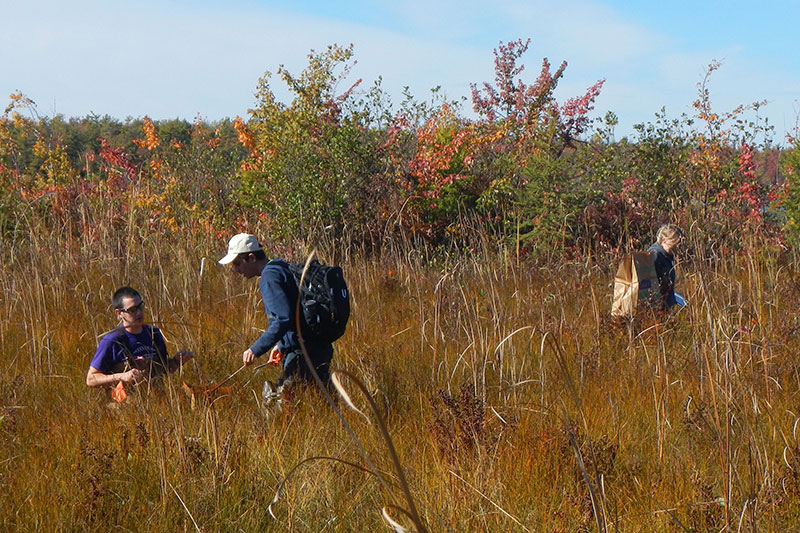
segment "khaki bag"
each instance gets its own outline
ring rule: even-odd
[[[615,278],[612,308],[611,315],[618,317],[622,316],[631,317],[642,302],[657,308],[661,300],[660,287],[654,264],[653,252],[637,252],[632,254],[624,256],[619,266]]]

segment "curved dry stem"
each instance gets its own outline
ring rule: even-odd
[[[311,360],[306,347],[302,329],[298,327],[297,329],[300,347],[306,364],[312,375],[319,389],[328,403],[334,411],[348,433],[355,443],[365,461],[369,467],[372,474],[376,476],[385,490],[389,493],[391,487],[381,475],[379,470],[375,465],[367,453],[364,447],[350,426],[344,418],[330,394],[327,387],[322,381],[318,374],[314,365]],[[302,286],[309,266],[317,251],[313,250],[308,256],[305,263],[298,286]],[[300,313],[301,306],[299,294],[295,310],[295,316],[296,324],[301,324]],[[401,471],[399,471],[401,484],[407,492],[407,487]]]
[[[272,505],[278,502],[284,487],[296,470],[306,463],[319,460],[328,460],[338,462],[362,471],[374,476],[383,482],[383,479],[375,472],[356,463],[335,457],[327,456],[313,456],[305,459],[298,463],[290,470],[279,484],[275,494],[268,507],[268,512],[273,519],[277,520],[277,519],[272,510]]]
[[[409,530],[403,526],[396,521],[390,516],[389,511],[391,509],[399,512],[403,514],[407,517],[413,520],[413,517],[404,509],[398,506],[392,505],[391,504],[382,508],[381,514],[385,521],[393,528],[396,533],[405,533]]]
[[[168,486],[170,487],[181,504],[183,508],[191,520],[197,532],[201,531],[194,518],[183,500],[177,491],[171,483],[167,481]]]
[[[511,338],[516,334],[522,331],[530,329],[536,329],[536,326],[524,326],[517,329],[509,334],[504,338],[500,342],[496,347],[493,353],[496,354],[503,344]]]
[[[485,494],[478,489],[463,478],[451,470],[450,469],[449,473],[458,479],[475,491],[475,492],[486,500],[503,514],[512,520],[524,530],[530,533],[530,530],[519,520],[501,507]]]
[[[394,465],[398,480],[409,508],[409,515],[418,531],[427,531],[419,517],[416,507],[401,464],[397,453],[385,422],[365,385],[354,375],[346,371],[339,371],[335,373],[347,376],[354,381],[354,382],[362,392],[376,417],[377,424],[385,441]]]
[[[580,450],[575,438],[574,433],[570,430],[568,430],[568,436],[570,445],[572,448],[575,455],[578,467],[587,485],[594,514],[596,522],[598,527],[598,531],[602,533],[606,531],[604,521],[601,517],[600,508],[600,502],[590,477],[585,467]]]
[[[575,386],[566,363],[566,359],[562,348],[558,342],[546,333],[542,340],[542,353],[544,348],[545,340],[549,340],[555,356],[570,393],[575,404],[582,413],[582,403],[576,386]]]
[[[347,405],[353,410],[363,417],[367,422],[371,424],[371,421],[367,415],[362,411],[355,406],[352,400],[347,392],[344,388],[339,379],[337,372],[331,372],[331,381],[335,388]]]
[[[587,485],[598,531],[602,533],[606,531],[605,514],[605,509],[603,499],[599,496],[585,467],[580,450],[572,430],[567,425],[567,431],[570,444],[575,454],[578,467]],[[580,415],[584,427],[584,431],[588,432],[586,419],[583,410],[580,396],[567,367],[566,358],[563,349],[560,345],[557,340],[549,336],[549,341],[570,393]],[[599,474],[597,471],[597,460],[593,461],[595,468],[595,477],[599,480]],[[568,421],[568,416],[565,405],[563,405],[565,417]],[[544,347],[545,337],[542,340],[542,351]]]

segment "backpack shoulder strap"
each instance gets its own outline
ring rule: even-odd
[[[122,347],[123,353],[124,353],[129,364],[133,367],[134,358],[133,357],[133,350],[127,337],[122,327],[119,326],[113,330],[117,334],[113,342],[118,345]]]
[[[165,340],[162,333],[159,328],[149,325],[144,325],[152,341],[153,347],[162,363],[162,364],[166,364],[167,360],[166,353],[162,353],[162,351],[159,347],[159,344],[166,346]]]
[[[306,285],[311,284],[318,284],[324,276],[323,272],[326,269],[320,269],[324,266],[315,258],[309,263],[304,280]],[[288,263],[290,271],[291,271],[299,287],[301,278],[303,280],[303,272],[305,267],[305,263]]]
[[[291,273],[295,280],[298,286],[302,278],[303,272],[305,265],[304,263],[297,263],[287,262],[288,269]],[[311,268],[314,263],[313,260],[309,267],[309,271],[306,276],[311,272]]]

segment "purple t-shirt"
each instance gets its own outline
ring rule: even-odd
[[[167,352],[163,336],[156,326],[144,325],[141,332],[137,334],[130,333],[122,328],[117,328],[104,336],[100,341],[90,366],[103,373],[108,374],[119,370],[129,358],[128,349],[132,352],[133,366],[143,370],[149,369],[156,362],[159,366],[167,363]],[[127,344],[121,340],[120,335],[124,335],[127,339]]]

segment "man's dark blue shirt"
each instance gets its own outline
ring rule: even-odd
[[[276,343],[283,357],[284,370],[297,364],[296,357],[302,358],[295,316],[295,311],[298,300],[298,289],[296,281],[286,262],[280,259],[273,259],[262,269],[259,284],[266,315],[269,321],[268,329],[262,334],[250,348],[257,357],[267,353]],[[304,336],[305,345],[315,366],[320,363],[329,363],[334,353],[331,343],[322,343]]]

